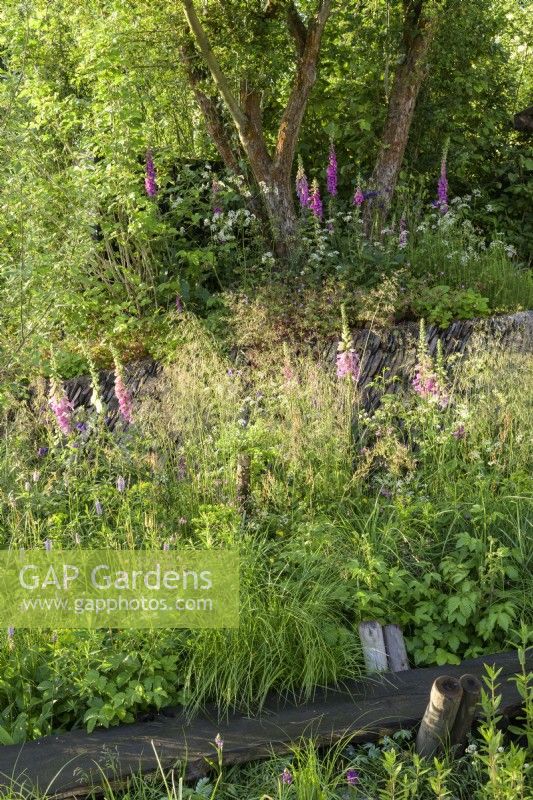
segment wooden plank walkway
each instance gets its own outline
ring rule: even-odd
[[[416,669],[369,679],[348,682],[342,689],[318,690],[312,702],[299,705],[272,700],[258,718],[235,715],[218,722],[214,708],[188,723],[180,711],[173,716],[159,715],[153,720],[92,732],[74,731],[61,735],[54,735],[20,745],[0,747],[0,789],[15,785],[24,791],[37,790],[58,798],[65,798],[86,794],[90,786],[100,786],[104,775],[113,785],[119,785],[131,774],[158,772],[154,746],[164,770],[182,764],[187,777],[196,778],[206,773],[205,757],[214,758],[213,740],[219,731],[224,741],[224,764],[236,764],[290,751],[290,746],[305,735],[324,745],[347,735],[357,742],[371,740],[402,727],[409,728],[418,724],[424,713],[433,681],[441,674],[459,676],[467,672],[482,678],[485,664],[503,668],[500,676],[501,712],[510,714],[518,708],[521,699],[509,678],[520,670],[516,653],[495,654],[464,662],[460,665]],[[533,669],[533,655],[528,659],[528,667]]]

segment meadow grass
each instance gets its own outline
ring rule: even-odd
[[[48,538],[54,547],[170,548],[240,548],[242,577],[240,628],[216,631],[15,632],[1,651],[0,726],[14,742],[89,722],[114,725],[154,706],[183,704],[191,713],[213,700],[223,713],[233,707],[255,712],[272,689],[303,698],[312,696],[314,687],[359,675],[363,669],[356,624],[368,616],[402,624],[414,664],[448,663],[509,646],[521,621],[529,619],[532,563],[531,419],[528,401],[533,381],[529,357],[497,350],[473,353],[446,383],[449,400],[445,408],[410,391],[387,396],[373,415],[365,411],[353,381],[337,379],[334,366],[306,353],[273,348],[252,366],[233,364],[192,317],[183,327],[180,346],[158,385],[134,407],[134,425],[111,432],[96,418],[78,417],[83,429],[67,439],[58,435],[44,399],[37,394],[31,407],[13,403],[4,416],[0,476],[3,498],[1,530],[3,547],[41,547]],[[244,512],[237,501],[236,465],[242,453],[251,458],[250,497]],[[119,685],[127,697],[119,710],[112,704]]]

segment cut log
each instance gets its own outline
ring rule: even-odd
[[[379,678],[348,681],[341,687],[317,688],[311,701],[301,704],[278,695],[271,695],[267,700],[262,714],[256,717],[238,714],[220,715],[217,709],[211,706],[193,720],[180,710],[166,709],[164,713],[142,722],[96,730],[90,734],[82,730],[58,733],[24,744],[0,746],[0,796],[8,795],[14,785],[55,798],[87,797],[93,787],[122,786],[134,775],[159,773],[160,768],[168,772],[180,763],[186,780],[195,780],[206,774],[206,759],[213,757],[213,743],[217,732],[224,738],[224,766],[290,753],[301,737],[312,738],[319,746],[326,746],[337,740],[350,738],[353,743],[371,741],[418,724],[426,708],[428,694],[434,681],[443,672],[441,667],[413,669]],[[481,678],[487,664],[502,670],[499,675],[500,714],[512,716],[521,708],[521,697],[511,677],[521,670],[516,652],[487,655],[447,668],[450,674],[459,677],[467,672]],[[526,670],[533,669],[533,652],[526,655]]]
[[[461,700],[462,692],[460,681],[456,678],[446,675],[437,678],[433,684],[430,695],[430,699],[419,729],[416,742],[416,752],[423,757],[430,757],[442,749],[449,741]]]
[[[377,621],[366,621],[359,624],[359,635],[361,640],[366,668],[368,673],[379,673],[387,671],[387,657],[382,627]]]
[[[478,678],[471,674],[466,674],[460,677],[460,682],[462,690],[462,696],[451,734],[451,745],[455,747],[454,752],[456,756],[463,755],[468,734],[471,729],[473,721],[475,717],[481,694],[482,685]]]
[[[409,663],[405,644],[402,631],[396,624],[386,624],[383,629],[383,633],[388,663],[388,667],[391,672],[397,672],[404,671],[409,669]]]

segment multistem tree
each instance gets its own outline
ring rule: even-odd
[[[231,140],[231,134],[225,126],[216,102],[217,96],[221,98],[229,114],[266,210],[277,255],[287,256],[296,235],[296,217],[292,187],[292,170],[300,129],[311,90],[316,80],[318,58],[324,29],[332,9],[333,0],[318,0],[314,14],[306,22],[293,2],[270,0],[264,8],[265,19],[284,14],[288,33],[294,42],[295,52],[294,74],[287,101],[280,120],[273,149],[268,147],[263,130],[262,93],[252,85],[248,76],[240,82],[242,87],[239,98],[235,93],[214,52],[193,0],[181,0],[194,43],[210,73],[216,89],[215,97],[202,90],[200,75],[190,61],[190,48],[182,49],[182,59],[188,66],[186,74],[209,131],[226,166],[235,171],[238,161]]]

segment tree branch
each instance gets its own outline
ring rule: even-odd
[[[323,32],[332,9],[332,0],[320,0],[316,14],[307,31],[305,45],[302,55],[299,61],[291,93],[279,126],[275,155],[275,168],[282,173],[287,173],[293,161],[300,128],[310,92],[316,80],[316,68]]]
[[[289,31],[295,42],[299,57],[303,57],[307,40],[307,29],[293,1],[294,0],[290,0],[286,9],[287,17],[287,23]]]
[[[181,46],[179,50],[181,60],[190,86],[197,102],[203,114],[208,131],[215,144],[219,153],[228,169],[235,174],[240,173],[238,160],[232,148],[222,113],[214,97],[210,97],[202,90],[201,85],[204,76],[201,70],[195,67],[193,59],[194,55],[194,50],[191,42]]]
[[[209,41],[195,9],[193,0],[182,0],[186,17],[192,33],[203,57],[212,75],[214,81],[232,116],[240,133],[244,133],[247,126],[247,118],[238,103],[211,47]]]

